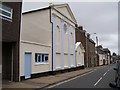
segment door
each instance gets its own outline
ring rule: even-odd
[[[2,80],[3,80],[7,81],[5,80],[10,81],[12,80],[11,76],[12,78],[12,60],[13,62],[12,58],[13,60],[12,55],[12,44],[10,43],[4,43],[3,41],[2,46]]]
[[[25,53],[25,79],[31,78],[31,53]]]

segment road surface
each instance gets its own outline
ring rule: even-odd
[[[112,69],[115,67],[115,64],[113,64],[111,65],[101,66],[96,68],[91,72],[85,74],[74,78],[70,80],[64,81],[56,84],[49,87],[47,88],[110,88],[109,85],[110,82],[113,81],[114,81],[115,73],[116,72]]]

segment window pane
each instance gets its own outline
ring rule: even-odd
[[[44,56],[45,62],[48,62],[48,54],[45,54]]]
[[[10,19],[12,19],[12,9],[0,3],[0,15],[5,18]]]
[[[37,54],[35,54],[35,62],[37,62]]]
[[[11,12],[11,8],[8,7],[0,3],[0,8],[1,8],[7,11]]]
[[[38,62],[41,62],[41,55],[39,53],[38,58]]]
[[[3,11],[2,10],[2,14],[6,16],[11,17],[11,14],[7,12]],[[0,12],[1,12],[1,11],[0,10]]]
[[[47,57],[46,55],[45,60],[48,60],[48,56]]]
[[[44,62],[44,54],[42,54],[42,62]]]

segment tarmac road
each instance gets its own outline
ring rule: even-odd
[[[115,73],[116,72],[112,69],[114,68],[116,64],[111,64],[113,65],[107,65],[99,68],[95,68],[94,71],[88,74],[82,75],[83,76],[78,76],[77,78],[70,80],[58,83],[55,85],[49,87],[51,88],[112,88],[110,87],[109,87],[109,83],[112,81],[114,81]]]

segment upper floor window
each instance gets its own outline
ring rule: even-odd
[[[67,35],[68,32],[67,29],[67,25],[65,23],[64,26],[64,31]]]
[[[13,9],[10,8],[0,3],[0,17],[1,17],[8,20],[12,20],[12,17]]]

